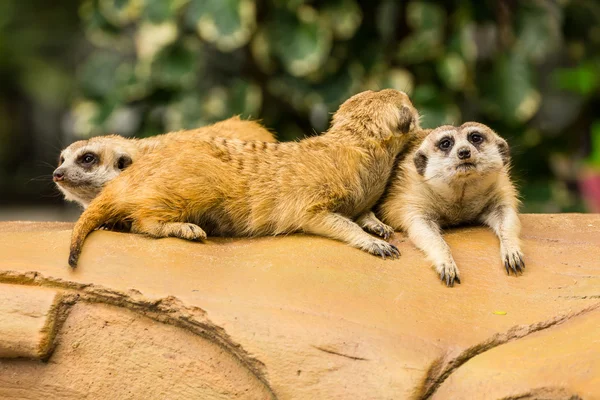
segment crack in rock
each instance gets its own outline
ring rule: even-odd
[[[504,397],[499,400],[536,400],[540,399],[551,400],[583,400],[583,398],[578,395],[571,392],[566,389],[558,387],[544,387],[540,388],[533,389],[528,392],[513,396]]]
[[[587,313],[600,308],[600,303],[597,303],[571,314],[566,314],[547,321],[540,322],[530,325],[515,326],[504,333],[497,333],[485,341],[476,345],[466,349],[453,358],[447,359],[447,354],[434,361],[428,371],[424,382],[416,398],[421,399],[429,399],[446,379],[457,369],[472,358],[489,350],[505,343],[522,338],[536,332],[547,329],[565,322],[573,318]],[[524,399],[536,398],[538,397],[524,397]],[[562,396],[560,399],[571,398]]]
[[[335,355],[347,358],[354,360],[363,361],[368,361],[368,359],[366,358],[344,354],[324,347],[316,346],[311,346],[318,350],[322,351],[326,353]]]
[[[145,298],[136,288],[125,292],[111,289],[99,285],[74,282],[52,277],[46,277],[37,272],[0,271],[0,283],[47,287],[60,289],[65,291],[60,297],[55,312],[55,323],[48,327],[48,339],[44,343],[46,360],[51,356],[54,346],[54,339],[65,321],[72,306],[78,302],[97,303],[107,304],[128,309],[156,321],[181,328],[213,342],[232,354],[240,363],[250,370],[255,377],[265,385],[275,399],[276,397],[268,382],[264,363],[252,356],[229,336],[223,328],[215,324],[208,319],[206,311],[198,307],[185,305],[180,300],[173,296],[152,300]]]

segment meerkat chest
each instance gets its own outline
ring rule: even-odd
[[[467,183],[451,189],[452,190],[445,193],[437,199],[435,207],[437,211],[439,221],[441,225],[450,226],[473,222],[477,220],[489,202],[489,192],[488,188],[475,185],[470,185]]]

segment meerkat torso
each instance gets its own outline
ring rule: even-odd
[[[130,139],[115,135],[109,135],[96,137],[86,140],[75,142],[61,152],[58,168],[54,171],[53,178],[58,188],[64,195],[66,200],[77,202],[84,208],[99,194],[103,187],[141,156],[156,150],[160,151],[161,147],[173,140],[182,137],[188,140],[202,140],[214,137],[237,138],[244,140],[259,140],[267,142],[277,142],[272,133],[255,121],[243,120],[238,117],[233,117],[212,125],[196,129],[169,133],[144,139]]]
[[[440,235],[440,228],[473,223],[488,224],[498,232],[502,230],[513,253],[503,252],[503,257],[510,259],[510,268],[517,271],[522,263],[518,241],[520,227],[516,213],[519,203],[516,190],[510,179],[508,147],[505,141],[485,125],[474,123],[467,123],[459,127],[443,126],[432,131],[417,143],[412,151],[398,165],[392,174],[386,193],[378,205],[378,213],[383,222],[398,230],[406,232],[416,245],[424,251],[434,263],[443,279],[450,277],[447,282],[451,285],[458,274],[448,248]],[[514,259],[518,253],[520,261]]]
[[[197,223],[210,235],[228,236],[276,234],[301,230],[305,215],[300,210],[311,210],[315,212],[330,210],[353,218],[371,208],[383,192],[394,161],[395,152],[376,146],[365,149],[347,140],[341,143],[331,142],[329,138],[320,136],[306,139],[300,143],[269,143],[254,141],[246,142],[229,139],[218,138],[181,145],[176,142],[171,143],[161,150],[160,154],[150,154],[139,161],[141,167],[132,171],[127,186],[139,187],[139,191],[152,191],[152,197],[159,196],[171,207],[182,210],[180,218]],[[183,203],[190,203],[199,197],[205,196],[208,188],[214,198],[209,208],[200,216],[186,215]],[[161,159],[160,167],[149,175],[145,172]],[[390,144],[392,148],[401,146],[401,140],[393,137]],[[183,162],[188,156],[191,161],[189,165],[182,168]],[[164,180],[165,184],[153,184]]]
[[[418,125],[418,114],[406,94],[392,89],[378,92],[363,92],[347,100],[334,115],[331,128],[323,135],[289,143],[248,142],[218,138],[202,141],[188,141],[181,136],[171,141],[158,152],[152,152],[139,160],[108,185],[80,218],[73,233],[70,264],[75,265],[84,238],[94,227],[107,222],[130,221],[132,231],[158,237],[173,236],[194,240],[204,239],[207,233],[212,235],[245,236],[281,234],[301,231],[337,239],[375,255],[394,258],[400,254],[393,245],[369,235],[353,220],[370,210],[384,190],[396,157]],[[377,220],[371,212],[364,220]]]

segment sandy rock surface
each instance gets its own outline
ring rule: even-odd
[[[522,236],[527,268],[521,277],[507,276],[501,263],[498,242],[490,230],[477,227],[454,230],[445,235],[461,272],[462,284],[450,289],[441,284],[423,256],[399,233],[393,239],[403,254],[400,260],[381,260],[332,240],[300,235],[253,239],[210,239],[205,243],[190,243],[174,238],[156,240],[136,235],[102,231],[94,232],[86,242],[77,271],[66,266],[71,224],[0,222],[0,398],[129,399],[149,398],[254,399],[461,399],[600,399],[600,215],[524,215]]]

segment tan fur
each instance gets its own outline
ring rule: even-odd
[[[334,115],[331,128],[323,135],[296,142],[280,143],[248,142],[218,138],[207,141],[189,141],[180,136],[157,152],[148,154],[110,183],[83,214],[74,228],[69,263],[76,265],[83,241],[90,231],[105,223],[129,221],[133,232],[142,233],[155,237],[173,236],[193,240],[204,239],[207,234],[235,236],[274,235],[301,231],[337,239],[375,255],[395,257],[400,254],[393,245],[369,235],[353,220],[367,214],[383,192],[397,155],[411,135],[406,133],[418,128],[418,114],[406,94],[392,89],[378,92],[363,92],[347,100]]]
[[[387,191],[378,208],[378,214],[383,222],[398,230],[405,231],[416,246],[426,253],[443,281],[450,287],[456,281],[460,283],[459,271],[448,247],[442,237],[441,228],[468,223],[482,223],[491,227],[500,239],[501,255],[507,271],[520,272],[524,266],[519,240],[520,224],[517,212],[519,203],[517,194],[509,175],[508,144],[488,127],[482,124],[470,122],[459,127],[441,126],[422,138],[412,151],[398,165],[391,178]],[[443,151],[438,146],[445,137],[455,142],[448,152]],[[461,161],[457,155],[459,149],[469,149],[471,156]],[[475,133],[484,137],[484,141],[478,145],[468,140]],[[466,162],[473,163],[473,167],[459,164]]]
[[[144,139],[130,139],[115,135],[102,136],[75,142],[62,151],[59,160],[59,165],[54,174],[57,186],[64,195],[66,200],[77,202],[84,208],[97,196],[106,184],[120,174],[122,170],[143,155],[160,147],[177,137],[183,136],[191,140],[199,140],[215,137],[236,138],[242,140],[259,140],[267,142],[276,142],[274,135],[256,121],[242,120],[237,116],[214,124],[196,129],[174,132]],[[90,165],[86,165],[81,162],[81,158],[88,153],[95,156],[97,161]],[[56,174],[63,174],[61,181],[56,178]]]

